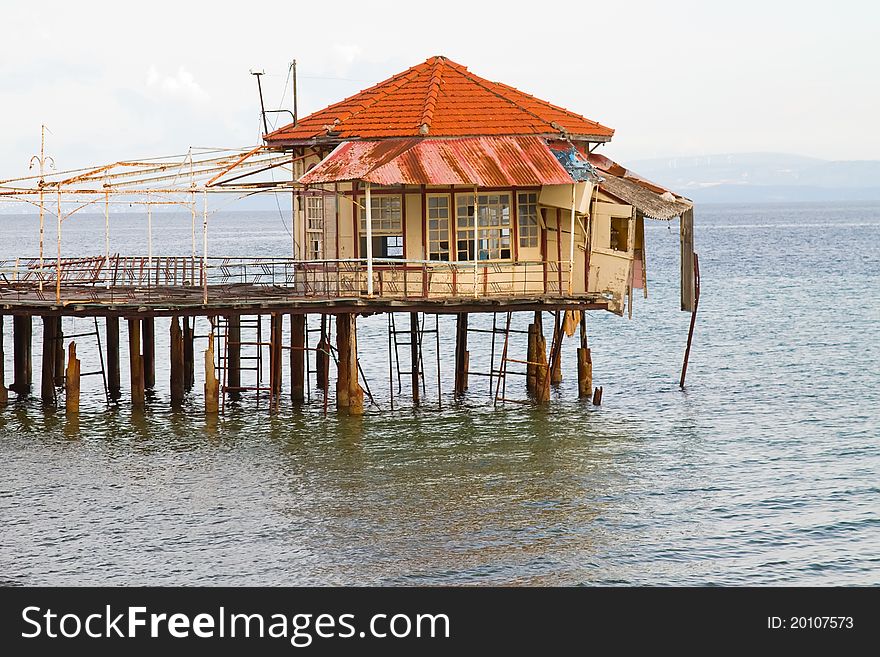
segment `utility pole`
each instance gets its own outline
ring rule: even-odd
[[[291,64],[292,74],[292,90],[293,112],[293,126],[296,127],[298,120],[297,95],[297,64],[296,59],[293,59]]]

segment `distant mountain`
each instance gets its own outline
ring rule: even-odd
[[[689,157],[645,159],[626,162],[627,167],[645,177],[699,202],[832,201],[880,200],[880,160],[833,161],[782,153],[740,153]]]

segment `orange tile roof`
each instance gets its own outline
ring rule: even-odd
[[[301,119],[294,128],[292,124],[265,135],[268,144],[300,143],[313,140],[328,141],[414,137],[450,137],[506,135],[564,135],[598,141],[609,141],[614,130],[504,84],[489,81],[472,74],[467,68],[441,56],[436,56],[340,102]]]

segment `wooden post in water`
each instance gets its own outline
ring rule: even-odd
[[[337,394],[337,408],[346,408],[351,415],[363,415],[363,397],[364,393],[358,382],[357,351],[356,338],[356,316],[351,313],[337,315],[337,346],[339,358],[338,363]]]
[[[174,408],[179,408],[183,405],[184,397],[184,373],[183,350],[183,333],[181,328],[179,319],[176,317],[172,317],[170,327],[170,394],[171,406]]]
[[[526,384],[527,392],[533,395],[536,387],[537,340],[537,326],[532,322],[527,328]]]
[[[468,313],[458,313],[456,323],[455,373],[454,384],[454,391],[457,395],[463,393],[468,387],[469,352],[468,351]]]
[[[579,398],[584,399],[589,399],[592,391],[592,367],[591,352],[589,348],[586,327],[586,311],[583,311],[581,316],[580,331],[581,346],[577,349],[578,369],[578,384]]]
[[[596,387],[594,392],[593,397],[592,403],[597,406],[600,406],[602,401],[603,387],[599,386],[601,387]]]
[[[183,320],[184,357],[184,378],[185,390],[190,390],[194,387],[195,378],[194,373],[195,369],[194,364],[194,347],[195,317],[190,318],[184,317]]]
[[[11,388],[18,396],[27,396],[30,392],[32,381],[32,363],[31,359],[32,341],[32,327],[31,316],[17,315],[13,317],[14,363],[14,379]]]
[[[547,357],[547,353],[546,340],[543,334],[541,318],[541,313],[539,311],[535,313],[535,330],[536,334],[535,343],[535,364],[535,398],[537,402],[542,403],[548,402],[550,397],[550,375]]]
[[[0,408],[8,404],[8,392],[5,383],[5,359],[4,338],[5,320],[4,316],[0,313]]]
[[[229,315],[226,319],[226,388],[229,398],[233,400],[239,400],[241,395],[241,315]]]
[[[142,343],[143,348],[142,355],[144,385],[145,389],[153,389],[155,386],[155,335],[154,318],[150,317],[145,317],[142,321]]]
[[[68,360],[65,379],[65,408],[68,415],[76,414],[79,412],[80,392],[81,368],[80,360],[77,358],[75,341],[71,341],[68,350]]]
[[[208,335],[207,349],[204,353],[205,382],[204,386],[205,406],[205,410],[206,414],[216,414],[219,410],[219,382],[216,373],[215,363],[214,336],[213,332]]]
[[[320,338],[317,346],[316,359],[316,388],[326,392],[326,388],[325,383],[329,375],[329,347],[330,343],[328,337],[327,325],[328,321],[328,316],[322,313],[321,318],[321,325]]]
[[[120,363],[119,342],[119,318],[107,316],[106,321],[107,382],[108,388],[108,394],[111,401],[116,401],[120,399],[121,395]]]
[[[420,351],[419,336],[418,313],[410,312],[410,340],[411,362],[412,369],[411,374],[411,380],[413,393],[413,401],[417,406],[420,401],[420,379],[419,375],[420,369]]]
[[[550,383],[556,385],[561,383],[563,378],[561,365],[562,357],[562,345],[565,334],[563,328],[563,323],[561,320],[560,311],[557,311],[554,326],[554,335],[552,343],[552,348],[550,368]]]
[[[290,318],[291,326],[290,372],[291,399],[294,404],[301,404],[305,401],[304,386],[304,374],[306,354],[305,349],[306,325],[306,314],[291,314]],[[322,380],[321,373],[318,380]]]
[[[129,355],[130,371],[131,397],[131,401],[133,409],[143,409],[145,406],[145,392],[143,362],[141,352],[141,321],[135,318],[128,318]]]
[[[44,404],[55,404],[55,396],[56,334],[58,323],[56,317],[52,316],[42,316],[43,330],[42,360],[41,377],[41,399]]]
[[[66,355],[64,344],[63,319],[60,315],[55,318],[56,324],[54,332],[54,341],[52,346],[55,356],[53,372],[54,374],[54,386],[61,387],[65,385],[65,372],[67,353]]]
[[[283,314],[273,312],[270,316],[270,376],[271,398],[273,405],[277,407],[282,387],[282,346],[283,324]]]

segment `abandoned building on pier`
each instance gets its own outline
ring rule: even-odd
[[[580,329],[578,373],[581,396],[593,398],[585,316],[590,309],[632,316],[635,298],[647,295],[646,219],[681,219],[681,309],[694,312],[698,296],[691,201],[644,179],[596,151],[614,136],[611,128],[508,86],[482,78],[439,55],[348,98],[264,135],[264,143],[249,151],[188,154],[177,158],[124,162],[70,172],[44,173],[36,176],[0,181],[0,199],[20,200],[40,207],[40,254],[0,263],[0,313],[13,316],[14,379],[10,388],[22,395],[29,393],[31,321],[42,316],[44,344],[42,398],[50,403],[64,387],[70,412],[77,409],[79,363],[68,335],[66,367],[63,316],[95,317],[95,333],[103,337],[101,367],[109,399],[120,399],[119,321],[127,320],[132,405],[143,406],[145,389],[155,385],[155,317],[170,317],[171,398],[178,405],[194,382],[193,318],[209,318],[211,328],[205,351],[205,398],[210,411],[252,389],[277,401],[282,391],[283,350],[289,351],[289,386],[294,403],[303,402],[303,380],[313,369],[327,409],[332,358],[336,371],[335,404],[356,414],[363,411],[356,338],[358,314],[409,313],[413,393],[417,396],[424,314],[456,314],[458,327],[454,363],[456,393],[468,388],[468,314],[491,313],[495,316],[490,381],[495,380],[494,400],[503,399],[508,362],[523,365],[533,399],[546,402],[551,381],[559,376],[560,342]],[[235,258],[209,252],[209,196],[292,193],[293,228],[290,258]],[[147,209],[170,203],[191,209],[192,250],[177,257],[153,257],[148,233],[147,256],[110,251],[110,210],[116,199],[135,199]],[[87,258],[62,258],[62,223],[85,205],[102,209],[107,217],[103,252]],[[241,349],[248,344],[268,353],[268,381],[248,386],[241,382]],[[512,312],[534,312],[526,346],[510,342],[510,317]],[[58,223],[57,252],[44,253],[42,221],[51,214]],[[268,337],[242,338],[243,330],[267,317]],[[320,337],[309,345],[307,315],[320,316]],[[545,341],[542,316],[552,317],[550,346]],[[290,321],[289,344],[281,344],[285,317]],[[7,390],[0,368],[0,402]],[[504,336],[495,358],[495,334]],[[286,172],[267,181],[265,171]]]

